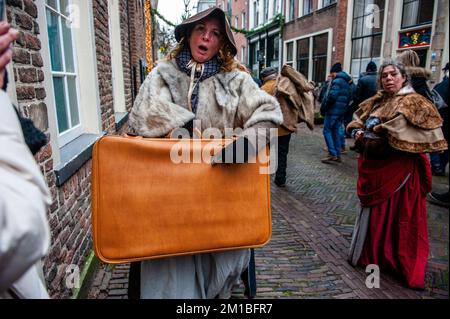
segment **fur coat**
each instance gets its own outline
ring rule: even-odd
[[[271,122],[276,125],[282,124],[283,120],[281,109],[275,98],[260,90],[249,74],[238,70],[234,70],[230,72],[221,72],[199,83],[199,96],[197,114],[192,113],[188,106],[188,93],[190,81],[189,76],[178,68],[175,61],[161,61],[156,68],[150,73],[143,84],[137,97],[132,111],[130,115],[130,124],[135,133],[147,137],[159,137],[167,135],[174,129],[182,127],[188,122],[194,119],[201,121],[201,131],[210,128],[217,128],[224,134],[225,128],[238,128],[247,129],[261,122]]]
[[[278,78],[277,89],[277,96],[281,97],[284,103],[280,102],[282,109],[284,115],[289,116],[291,120],[290,122],[285,118],[284,126],[289,130],[296,131],[296,124],[299,123],[305,122],[310,130],[313,130],[314,126],[314,106],[315,106],[313,93],[314,87],[305,77],[305,76],[287,64],[282,67],[280,75]]]
[[[354,120],[346,127],[349,133],[354,129],[364,128],[366,120],[371,116],[377,117],[381,120],[381,124],[374,127],[374,132],[382,136],[386,136],[389,144],[392,148],[402,151],[412,153],[420,153],[441,151],[447,149],[447,144],[445,140],[441,129],[442,123],[442,119],[434,105],[430,103],[427,99],[416,93],[410,86],[406,86],[393,96],[387,96],[383,91],[379,91],[375,96],[363,102],[358,110],[354,113]]]
[[[283,122],[281,109],[275,98],[260,90],[249,74],[236,70],[229,72],[220,72],[199,83],[198,101],[196,115],[190,110],[188,100],[190,77],[179,69],[174,60],[160,62],[156,68],[150,73],[141,88],[130,115],[130,126],[135,133],[147,137],[160,137],[168,135],[172,130],[182,127],[193,119],[200,120],[201,131],[211,128],[219,129],[224,136],[226,129],[258,127],[269,124],[275,127]],[[236,250],[165,258],[157,260],[143,261],[141,265],[141,298],[178,298],[182,299],[201,298],[229,298],[233,286],[239,283],[241,274],[248,266],[250,258],[250,249]]]

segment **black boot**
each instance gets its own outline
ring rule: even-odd
[[[254,255],[254,249],[251,249],[251,255],[249,265],[245,271],[241,274],[241,278],[243,282],[245,287],[244,296],[249,299],[252,299],[256,297],[256,293],[257,289],[256,284],[255,260]]]
[[[128,282],[128,299],[140,299],[140,290],[141,268],[141,262],[131,262],[130,265],[129,275]]]

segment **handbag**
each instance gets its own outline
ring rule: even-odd
[[[430,96],[433,103],[436,107],[439,110],[443,109],[448,107],[448,106],[439,93],[434,89],[433,89],[431,90],[430,91]]]
[[[261,247],[271,239],[270,183],[268,174],[260,174],[260,168],[267,168],[268,163],[222,164],[212,165],[202,160],[215,154],[229,141],[221,140],[201,140],[106,136],[97,141],[93,151],[92,174],[92,218],[94,251],[98,258],[106,263],[119,263],[174,256],[248,248]]]

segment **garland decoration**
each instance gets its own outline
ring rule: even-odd
[[[271,21],[260,27],[258,27],[254,29],[249,30],[245,29],[240,29],[235,27],[231,27],[231,28],[234,32],[243,34],[248,37],[252,35],[253,34],[258,33],[265,32],[277,25],[280,27],[281,31],[285,23],[285,16],[280,13],[273,17]],[[175,27],[177,26],[173,23],[169,21],[156,9],[152,8],[151,10],[152,16],[156,16],[155,15],[169,25],[170,26]]]
[[[151,9],[152,11],[150,0],[146,0],[144,4],[145,14],[145,25],[147,26],[146,35],[146,52],[147,68],[147,72],[150,73],[153,67],[153,53],[152,49],[153,27]]]

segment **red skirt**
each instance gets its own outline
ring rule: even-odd
[[[423,289],[426,265],[429,251],[427,222],[426,195],[431,190],[432,176],[428,157],[423,154],[410,154],[397,152],[382,160],[372,160],[360,156],[358,164],[358,196],[363,206],[371,208],[370,219],[367,234],[358,264],[365,267],[370,264],[377,264],[382,271],[399,274],[410,287]]]

